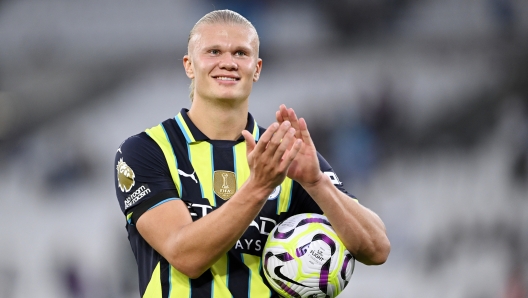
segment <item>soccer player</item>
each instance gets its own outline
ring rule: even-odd
[[[188,53],[183,58],[184,69],[191,82],[191,108],[183,109],[174,117],[127,139],[117,150],[115,162],[116,176],[116,193],[121,209],[126,217],[129,240],[138,264],[140,297],[275,297],[262,274],[260,262],[262,251],[268,234],[277,223],[294,214],[312,212],[326,215],[350,252],[361,262],[368,264],[383,264],[388,257],[390,246],[383,223],[377,215],[363,206],[345,190],[330,166],[316,151],[304,119],[298,119],[293,110],[281,105],[276,114],[277,120],[266,129],[259,126],[248,111],[248,100],[254,82],[258,81],[262,68],[262,61],[259,57],[259,38],[253,25],[240,14],[227,10],[217,10],[209,13],[199,20],[191,31],[188,42]]]

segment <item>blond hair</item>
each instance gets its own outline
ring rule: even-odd
[[[201,18],[193,27],[190,32],[188,40],[188,48],[191,39],[196,33],[198,27],[203,24],[207,24],[212,25],[217,24],[240,25],[245,26],[250,29],[254,31],[257,37],[257,50],[259,46],[259,40],[257,32],[253,24],[244,17],[238,13],[230,10],[225,10],[215,10],[208,13]],[[190,92],[189,96],[192,102],[194,98],[194,79],[191,79],[191,83],[189,87]]]

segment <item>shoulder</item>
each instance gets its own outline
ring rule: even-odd
[[[178,129],[176,129],[176,121],[172,118],[170,118],[152,127],[147,128],[146,130],[137,134],[131,136],[121,143],[121,144],[117,150],[118,153],[125,154],[137,153],[141,154],[150,152],[153,150],[161,150],[158,144],[155,140],[155,133],[161,133],[164,137],[168,134],[171,134]]]
[[[118,167],[125,164],[135,169],[140,170],[146,173],[151,172],[155,169],[159,171],[164,171],[167,167],[167,163],[162,150],[156,142],[146,133],[143,132],[136,135],[134,135],[126,139],[118,148],[115,157],[115,161],[116,167]]]
[[[158,148],[157,144],[144,132],[139,133],[128,138],[123,142],[121,144],[117,150],[117,155],[131,156],[138,155],[145,155],[153,150],[157,150]]]

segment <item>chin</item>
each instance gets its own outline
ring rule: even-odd
[[[215,98],[221,101],[232,102],[238,102],[246,100],[249,96],[250,95],[231,94],[220,94],[216,96],[215,97]]]
[[[200,96],[203,98],[208,98],[211,100],[223,102],[239,102],[247,100],[249,97],[249,93],[245,92],[232,92],[224,90],[223,91],[225,92],[209,92]]]

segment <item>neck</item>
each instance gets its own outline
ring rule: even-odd
[[[213,140],[237,140],[241,135],[242,130],[246,127],[247,123],[248,107],[248,102],[247,100],[240,104],[236,105],[215,105],[195,98],[188,113],[189,117],[200,131],[201,131],[209,138]]]

